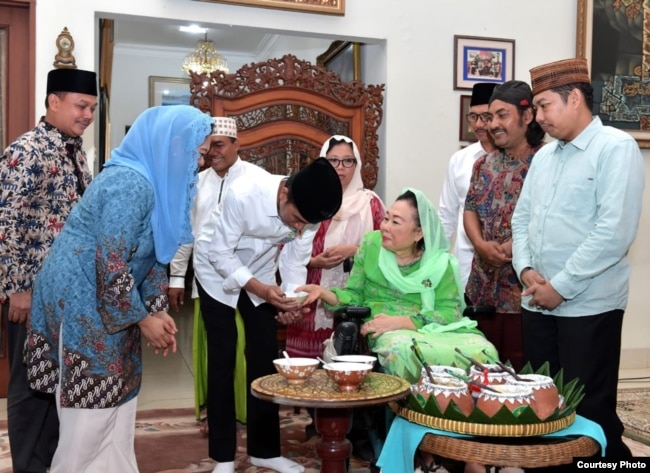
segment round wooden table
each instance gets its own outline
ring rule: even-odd
[[[346,461],[350,456],[352,449],[351,443],[346,439],[346,434],[350,431],[353,408],[382,404],[405,397],[410,390],[410,383],[396,376],[372,372],[360,386],[359,391],[350,393],[339,391],[338,386],[332,381],[324,370],[319,369],[303,384],[290,386],[280,374],[269,375],[256,379],[251,385],[252,396],[283,405],[315,408],[315,427],[321,435],[321,440],[315,449],[321,460],[321,473],[347,473]]]

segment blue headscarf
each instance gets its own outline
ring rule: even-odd
[[[104,166],[124,166],[135,170],[146,178],[153,186],[155,202],[151,219],[156,257],[162,263],[169,263],[180,245],[193,242],[190,221],[190,215],[196,192],[197,175],[199,154],[198,148],[211,132],[211,117],[194,107],[186,105],[150,107],[139,115],[120,145],[112,151],[110,160]]]

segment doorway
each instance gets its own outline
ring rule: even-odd
[[[34,108],[34,76],[35,68],[34,43],[35,7],[33,0],[7,1],[3,0],[0,5],[0,149],[4,149],[19,136],[33,127],[32,115]],[[9,375],[6,328],[7,324],[6,314],[3,313],[0,322],[0,397],[6,397]]]

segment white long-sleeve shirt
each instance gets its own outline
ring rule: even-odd
[[[312,244],[318,225],[307,225],[300,236],[293,229],[282,222],[278,215],[277,200],[279,186],[285,176],[273,175],[264,171],[264,175],[257,175],[253,178],[241,178],[234,181],[222,201],[218,214],[215,218],[213,232],[206,226],[198,235],[195,244],[195,276],[202,287],[213,298],[231,307],[236,307],[240,292],[252,277],[265,284],[276,285],[276,272],[279,268],[283,288],[305,284],[307,271],[306,266],[311,256]],[[249,292],[252,303],[258,305],[265,301]]]
[[[191,224],[195,238],[208,227],[210,232],[214,230],[214,220],[217,214],[212,211],[217,209],[234,180],[244,175],[253,176],[266,173],[261,167],[237,158],[222,179],[211,167],[199,173],[199,180],[197,186],[197,195],[191,218]],[[170,288],[182,288],[185,284],[185,276],[194,245],[194,243],[181,246],[170,263]],[[192,298],[198,297],[195,285],[193,284]]]
[[[469,188],[474,162],[486,153],[480,142],[476,142],[454,153],[450,160],[439,203],[438,213],[447,238],[451,242],[453,235],[456,235],[453,251],[459,262],[460,271],[463,287],[467,284],[474,252],[473,246],[465,232],[463,222],[463,216],[465,200]]]

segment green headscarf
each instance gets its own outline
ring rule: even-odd
[[[410,190],[416,197],[419,217],[425,246],[420,263],[419,269],[409,275],[405,276],[401,273],[394,253],[381,247],[379,257],[379,268],[388,281],[403,293],[420,293],[424,312],[435,311],[435,290],[450,264],[452,268],[455,279],[458,285],[461,313],[465,307],[457,258],[449,252],[449,243],[446,238],[437,213],[434,207],[427,197],[421,191],[408,187],[403,189],[400,195]]]

